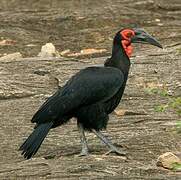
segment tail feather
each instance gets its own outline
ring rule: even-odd
[[[53,122],[49,122],[47,123],[39,124],[34,130],[32,133],[25,141],[20,147],[19,150],[22,151],[22,155],[24,155],[24,158],[29,159],[34,155],[35,155],[39,148],[49,131],[53,124]]]

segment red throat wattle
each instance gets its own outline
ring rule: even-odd
[[[123,40],[121,42],[124,49],[128,57],[130,57],[132,55],[133,51],[133,46],[131,44],[131,36],[132,38],[135,34],[135,32],[134,31],[129,29],[124,29],[126,30],[121,31],[121,35]]]
[[[130,57],[132,55],[133,51],[133,47],[129,41],[127,40],[122,40],[122,45],[128,57]]]

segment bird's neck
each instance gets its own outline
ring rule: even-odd
[[[112,50],[112,54],[111,58],[107,59],[107,60],[104,65],[106,66],[113,67],[117,68],[121,70],[125,76],[127,78],[130,66],[130,62],[129,58],[126,53],[124,49],[120,43],[115,42],[114,41]]]

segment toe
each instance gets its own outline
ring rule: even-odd
[[[79,157],[84,156],[88,156],[89,155],[88,151],[83,151],[77,156]]]
[[[121,156],[125,156],[127,153],[124,151],[119,150],[115,149],[113,149],[109,151],[104,155],[109,155],[110,153],[114,153]]]

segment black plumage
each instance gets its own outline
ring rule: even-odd
[[[116,108],[120,101],[123,94],[128,76],[129,69],[130,65],[129,54],[129,49],[131,46],[131,38],[134,36],[135,39],[136,30],[127,29],[127,31],[123,30],[118,32],[115,37],[113,42],[112,57],[106,60],[104,67],[89,67],[84,69],[80,71],[76,74],[62,87],[42,105],[38,111],[36,112],[31,121],[36,124],[35,128],[33,132],[28,138],[21,146],[20,149],[25,158],[30,158],[36,153],[44,139],[48,133],[51,128],[54,128],[67,122],[70,118],[75,117],[77,118],[78,125],[81,135],[82,146],[82,150],[81,155],[88,155],[88,149],[84,133],[84,130],[88,130],[94,132],[102,141],[108,145],[112,152],[115,152],[119,154],[125,154],[121,151],[120,151],[114,146],[101,134],[100,130],[104,129],[106,128],[109,117],[108,115]],[[124,45],[124,39],[126,42]]]

